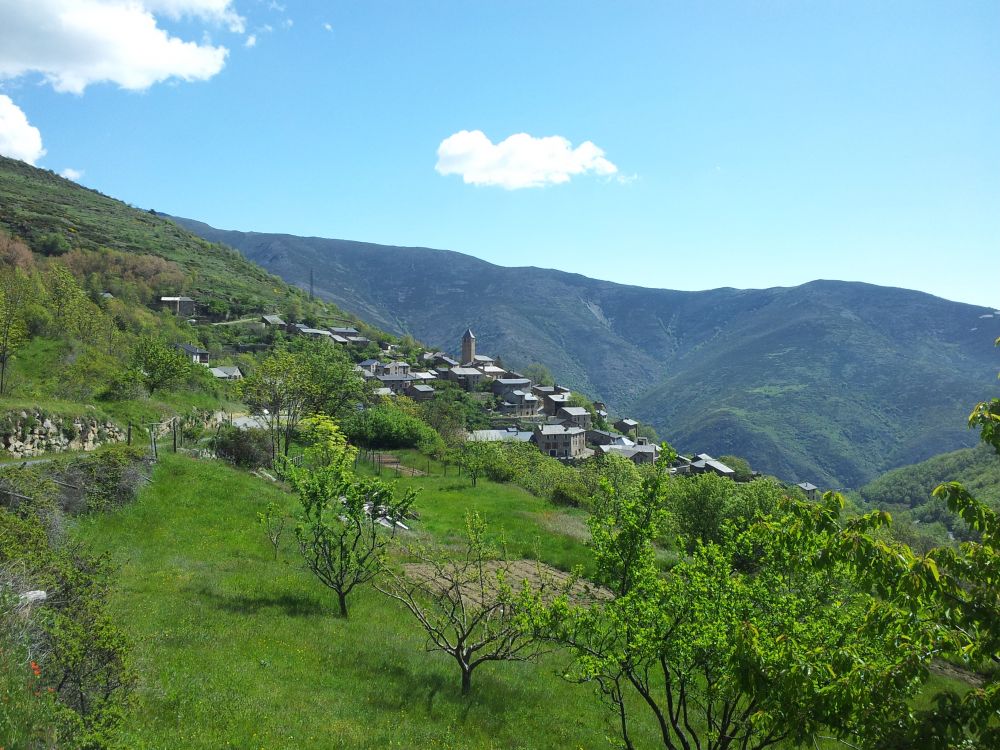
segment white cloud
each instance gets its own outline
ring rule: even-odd
[[[42,138],[39,130],[30,124],[24,112],[6,95],[0,95],[0,155],[24,161],[33,166],[46,152],[42,144]]]
[[[460,174],[466,184],[499,186],[509,190],[565,183],[574,176],[590,172],[600,175],[610,176],[618,172],[617,167],[605,157],[602,149],[588,140],[574,148],[569,140],[561,136],[535,137],[525,133],[514,134],[495,145],[481,130],[471,131],[462,130],[444,139],[438,147],[436,170],[441,175]]]
[[[329,32],[332,32],[333,28],[331,24],[329,23],[324,23],[323,26],[324,29]]]
[[[81,94],[89,84],[111,82],[129,90],[143,90],[158,82],[172,78],[192,81],[210,79],[223,68],[228,52],[224,47],[183,41],[158,26],[154,11],[174,18],[187,15],[228,24],[230,28],[242,28],[242,19],[238,19],[227,0],[17,0],[0,0],[0,79],[14,78],[30,73],[38,73],[58,91]]]
[[[245,39],[244,46],[248,48],[253,48],[257,43],[257,38],[256,34],[251,34]]]
[[[71,168],[67,167],[60,172],[61,176],[67,179],[78,182],[84,175],[84,171]]]
[[[233,0],[139,0],[139,3],[152,13],[161,14],[174,19],[190,16],[225,25],[231,32],[240,33],[245,32],[245,19],[239,15],[233,7]]]

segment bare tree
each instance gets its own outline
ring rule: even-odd
[[[544,642],[538,638],[531,618],[545,585],[532,586],[523,580],[516,590],[512,582],[512,563],[506,559],[502,545],[498,550],[485,541],[485,524],[476,513],[467,518],[468,539],[464,552],[456,558],[441,550],[411,547],[404,550],[413,561],[398,570],[387,568],[375,585],[379,591],[403,603],[425,630],[429,638],[428,651],[442,651],[456,660],[461,672],[461,693],[466,696],[470,691],[472,672],[483,663],[501,661],[528,661],[544,651]]]

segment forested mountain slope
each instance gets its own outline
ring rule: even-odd
[[[339,240],[217,230],[202,223],[180,219],[182,224],[210,240],[227,244],[295,285],[306,286],[312,270],[316,293],[376,324],[435,345],[455,347],[465,326],[472,325],[482,351],[498,354],[515,367],[537,361],[546,364],[561,382],[609,402],[615,410],[651,423],[681,450],[744,455],[760,470],[828,486],[859,486],[884,471],[974,443],[962,424],[969,404],[988,396],[995,381],[997,358],[992,343],[1000,331],[1000,316],[983,318],[994,311],[908,290],[837,281],[818,281],[791,288],[682,292],[621,285],[554,270],[500,267],[460,253],[422,248],[405,248]]]

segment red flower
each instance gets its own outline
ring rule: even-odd
[[[36,678],[40,677],[41,671],[39,667],[35,661],[31,661],[30,665],[31,669],[34,674]]]

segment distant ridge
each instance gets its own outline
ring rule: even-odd
[[[650,423],[680,450],[745,456],[754,468],[826,487],[858,487],[886,470],[975,443],[963,424],[971,403],[994,394],[999,357],[992,342],[1000,333],[1000,317],[980,318],[994,311],[913,291],[853,282],[815,281],[796,287],[755,290],[721,289],[691,293],[627,286],[555,270],[501,267],[454,251],[389,246],[341,240],[219,230],[194,220],[176,221],[209,240],[226,244],[295,285],[307,286],[312,268],[316,293],[384,329],[412,335],[430,345],[455,349],[466,326],[472,324],[479,348],[517,367],[538,361],[548,366],[560,382],[608,402],[614,410]]]

